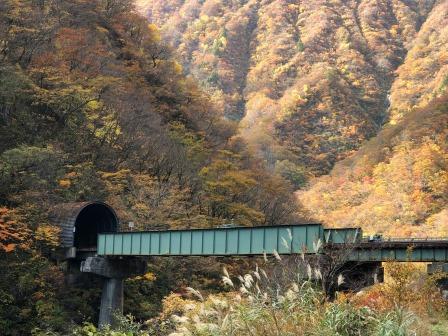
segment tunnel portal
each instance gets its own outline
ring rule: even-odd
[[[116,215],[110,207],[102,203],[94,203],[83,208],[76,219],[74,229],[74,245],[78,250],[87,249],[96,249],[97,245],[97,237],[98,233],[109,232],[116,232],[118,227],[118,221]]]
[[[115,212],[110,206],[105,203],[97,201],[91,202],[67,203],[57,205],[51,210],[49,218],[53,224],[60,227],[60,235],[61,247],[70,249],[74,247],[77,250],[96,250],[97,246],[97,235],[100,233],[110,233],[117,232],[119,226],[119,222]]]

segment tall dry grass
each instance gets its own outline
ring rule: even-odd
[[[424,280],[414,281],[416,277],[409,274],[411,268],[396,263],[389,266],[395,268],[395,272],[390,272],[396,277],[392,286],[379,284],[370,289],[358,294],[340,294],[331,303],[326,297],[319,283],[322,279],[322,271],[303,260],[294,267],[274,272],[269,272],[258,266],[251,272],[241,275],[230,275],[224,268],[222,277],[224,282],[232,291],[218,295],[210,295],[205,300],[198,291],[191,289],[192,296],[197,300],[193,303],[190,301],[182,307],[178,308],[178,314],[171,315],[171,320],[176,324],[176,330],[169,336],[356,336],[397,336],[426,335],[448,335],[433,332],[430,317],[440,316],[442,320],[444,311],[442,302],[436,302],[441,306],[426,309],[428,302],[424,302],[423,296],[413,295],[411,300],[422,300],[418,302],[404,299],[403,295],[411,295],[411,291],[425,290],[426,295],[433,291],[433,299],[438,296],[434,282]],[[389,297],[382,297],[383,307],[368,304],[372,293]],[[344,282],[343,276],[338,276],[338,285]],[[274,253],[275,259],[282,263],[281,257]],[[169,305],[169,298],[165,303]]]

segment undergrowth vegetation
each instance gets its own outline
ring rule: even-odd
[[[426,276],[411,264],[391,263],[385,266],[390,278],[386,284],[377,284],[365,291],[357,294],[339,294],[334,301],[329,301],[318,285],[322,272],[309,266],[307,276],[298,271],[294,275],[290,268],[285,268],[284,273],[274,275],[258,267],[252,272],[238,277],[239,294],[231,293],[211,296],[197,304],[184,304],[181,316],[173,315],[172,319],[177,323],[176,331],[170,336],[255,335],[273,336],[278,335],[339,335],[343,336],[358,335],[433,335],[430,319],[444,314],[446,308],[435,285],[436,278]],[[232,287],[237,287],[228,274],[224,269],[223,281]],[[202,299],[198,292],[192,291],[199,301]],[[341,275],[338,280],[339,286],[345,281]],[[283,281],[289,277],[289,282]]]
[[[429,276],[422,272],[416,264],[392,262],[385,265],[388,280],[384,283],[378,283],[358,293],[337,293],[335,300],[330,301],[321,289],[322,272],[304,260],[300,259],[293,262],[284,262],[278,255],[275,265],[268,261],[260,268],[257,264],[254,270],[243,275],[233,276],[224,268],[222,279],[224,284],[229,287],[230,291],[217,294],[206,295],[190,287],[183,289],[184,295],[173,293],[163,300],[163,311],[157,318],[149,320],[144,323],[137,323],[132,316],[117,316],[117,324],[114,329],[108,328],[99,330],[89,323],[74,329],[72,336],[147,336],[158,335],[181,336],[296,336],[352,336],[359,335],[368,336],[447,335],[446,325],[447,307],[436,285],[439,275]],[[345,280],[343,276],[338,276],[338,285],[342,285]],[[36,333],[36,336],[53,335],[45,333]]]

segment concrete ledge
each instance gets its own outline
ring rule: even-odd
[[[112,258],[98,257],[87,257],[86,260],[81,262],[80,270],[82,272],[95,274],[103,277],[110,278],[121,279],[144,274],[146,273],[147,269],[146,261],[135,257]]]
[[[448,263],[433,263],[427,265],[427,270],[428,274],[433,274],[439,272],[444,272],[448,273]]]

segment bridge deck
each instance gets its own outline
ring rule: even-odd
[[[244,227],[159,231],[104,233],[98,235],[98,245],[97,254],[101,256],[241,256],[271,254],[275,251],[281,254],[315,253],[316,242],[320,240],[323,244],[323,252],[328,253],[340,251],[346,255],[348,260],[369,261],[383,261],[392,260],[401,261],[444,262],[448,261],[448,239],[394,239],[370,242],[361,239],[362,232],[357,228],[337,229],[325,229],[319,224],[272,226],[258,227]]]
[[[427,262],[448,262],[448,240],[413,240],[407,239],[402,241],[397,240],[373,242],[362,241],[352,245],[348,248],[350,252],[346,258],[355,261],[404,261]],[[346,248],[343,244],[327,244],[324,249],[336,251]]]
[[[174,256],[187,255],[257,255],[274,252],[290,254],[313,250],[313,244],[324,235],[322,225],[311,224],[307,225],[270,226],[262,227],[241,227],[227,228],[157,231],[112,233],[98,234],[98,255],[122,255],[163,256],[170,255]]]

